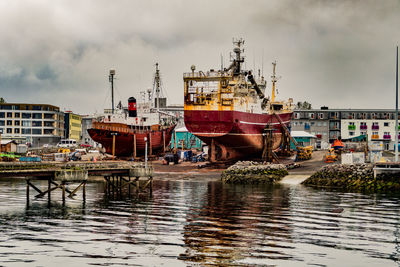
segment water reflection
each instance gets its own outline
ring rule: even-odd
[[[153,194],[133,194],[129,198],[126,193],[119,197],[108,198],[102,182],[88,184],[86,203],[81,198],[67,199],[66,206],[62,206],[61,193],[52,195],[52,206],[48,208],[46,199],[32,200],[28,208],[25,204],[25,182],[0,181],[0,260],[0,265],[19,266],[23,263],[45,266],[58,264],[79,265],[102,265],[109,266],[132,265],[157,266],[163,264],[168,266],[205,265],[227,266],[232,265],[257,266],[273,265],[284,266],[312,265],[381,266],[398,266],[400,257],[399,232],[399,196],[371,195],[314,190],[298,186],[233,186],[215,182],[189,181],[158,181],[154,182]]]

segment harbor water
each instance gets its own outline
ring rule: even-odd
[[[51,208],[47,207],[47,198],[31,200],[30,205],[26,206],[25,184],[24,180],[0,181],[0,266],[194,266],[204,265],[223,266],[379,266],[400,266],[400,196],[336,192],[311,189],[300,185],[248,186],[225,185],[218,181],[186,180],[159,180],[154,181],[152,196],[145,193],[128,197],[110,199],[106,197],[103,182],[88,183],[85,203],[79,194],[75,199],[67,199],[65,207],[61,203],[61,192],[53,192]]]

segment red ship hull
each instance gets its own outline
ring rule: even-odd
[[[148,153],[156,154],[157,152],[161,152],[164,148],[168,146],[171,140],[173,130],[176,126],[174,125],[164,129],[135,132],[123,128],[119,131],[114,129],[108,129],[108,127],[99,127],[88,129],[88,133],[94,141],[100,143],[105,148],[107,153],[112,154],[113,138],[112,133],[117,133],[115,140],[115,155],[122,157],[129,157],[133,155],[134,151],[134,136],[136,136],[136,155],[144,155],[145,151],[145,136],[147,139],[148,149]]]
[[[219,156],[221,160],[235,159],[252,156],[256,157],[261,156],[263,149],[263,138],[262,133],[267,124],[271,125],[274,129],[273,136],[273,150],[278,149],[282,142],[281,133],[281,124],[275,116],[270,114],[259,114],[236,111],[211,111],[185,110],[184,118],[186,126],[188,130],[210,146],[211,146],[213,141],[216,146],[220,149]],[[288,126],[291,120],[292,112],[277,114],[285,125]]]

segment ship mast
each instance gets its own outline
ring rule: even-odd
[[[159,111],[160,101],[160,75],[158,67],[158,63],[156,63],[156,70],[154,83],[155,87],[156,95],[156,100],[157,112]]]
[[[277,82],[276,71],[275,72],[276,66],[276,61],[274,61],[273,63],[272,61],[273,69],[273,75],[271,76],[272,82],[272,89],[271,102],[275,102],[275,83]]]
[[[111,93],[112,109],[112,114],[114,114],[114,80],[115,70],[113,69],[111,69],[109,73],[109,81],[111,84]]]
[[[244,50],[240,47],[244,44],[244,40],[243,39],[239,39],[237,40],[233,40],[233,43],[235,46],[233,50],[234,54],[235,52],[235,57],[234,57],[230,54],[231,59],[232,63],[231,64],[225,71],[228,71],[232,69],[233,67],[233,75],[236,76],[240,74],[241,70],[241,65],[244,61],[244,59],[241,55],[241,54],[243,51]]]

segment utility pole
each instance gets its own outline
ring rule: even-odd
[[[147,152],[147,137],[144,137],[145,145],[145,167],[147,170],[147,162],[148,160],[147,155],[148,157]]]
[[[112,114],[114,114],[114,88],[113,83],[114,79],[115,71],[114,69],[111,69],[109,73],[110,73],[109,76],[109,81],[111,84],[111,90],[112,106]]]

